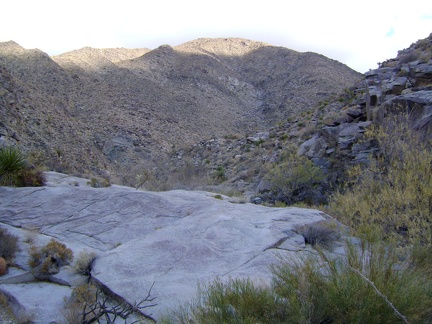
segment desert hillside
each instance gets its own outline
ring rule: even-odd
[[[236,136],[240,137],[267,129],[278,123],[308,110],[357,81],[362,75],[340,63],[315,53],[301,53],[285,48],[248,40],[247,39],[200,39],[175,47],[164,45],[156,49],[99,49],[85,48],[52,57],[36,49],[25,49],[12,41],[0,44],[0,107],[2,115],[0,134],[7,143],[17,143],[36,160],[57,171],[95,175],[110,175],[114,181],[132,169],[154,169],[175,151],[203,140]]]

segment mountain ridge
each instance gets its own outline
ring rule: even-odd
[[[266,129],[277,122],[310,108],[359,79],[361,75],[341,63],[317,54],[304,53],[249,40],[227,38],[223,39],[200,39],[174,47],[163,45],[153,50],[143,49],[99,49],[85,48],[51,57],[39,50],[27,50],[14,43],[0,44],[0,62],[4,72],[21,88],[6,89],[1,100],[3,116],[7,116],[0,129],[2,138],[16,144],[11,134],[18,134],[20,145],[29,153],[34,155],[41,151],[40,161],[53,170],[87,174],[112,175],[130,172],[131,168],[155,168],[175,150],[205,139],[235,135],[241,136]]]

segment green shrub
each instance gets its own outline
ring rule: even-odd
[[[283,134],[280,136],[280,140],[285,141],[287,138],[288,140],[289,135],[287,134]]]
[[[14,258],[16,254],[19,250],[18,243],[18,237],[9,233],[6,229],[0,228],[0,257],[2,257],[8,262],[10,262]]]
[[[396,323],[404,321],[400,315],[406,317],[411,323],[428,322],[432,315],[432,285],[431,276],[414,266],[411,261],[400,262],[395,247],[379,244],[373,244],[363,243],[361,247],[347,246],[347,261],[331,260],[321,253],[320,258],[294,262],[287,259],[274,267],[275,289],[280,296],[286,298],[290,306],[291,316],[290,321],[294,323]],[[394,312],[396,308],[399,315]]]
[[[223,166],[218,166],[214,174],[214,178],[219,181],[222,182],[226,180],[226,176],[225,169]]]
[[[361,236],[378,230],[382,239],[395,240],[402,244],[409,244],[417,242],[427,245],[432,244],[432,141],[411,130],[407,121],[402,118],[397,118],[382,127],[377,127],[367,132],[367,136],[374,138],[377,142],[380,150],[378,156],[372,159],[368,168],[353,167],[349,173],[352,180],[350,187],[335,194],[332,198],[329,205],[329,213],[334,215],[343,223],[353,228],[355,234]]]
[[[208,324],[231,323],[284,323],[288,306],[285,301],[274,294],[269,288],[263,287],[256,287],[250,280],[244,279],[233,279],[226,283],[216,280],[211,284],[200,291],[196,304],[185,308],[171,316],[167,323],[204,323]]]
[[[325,175],[321,169],[313,164],[313,162],[304,157],[299,157],[296,153],[292,152],[287,154],[282,162],[275,166],[270,167],[264,179],[271,185],[274,198],[289,205],[302,201],[311,204],[322,203],[324,198],[323,193],[325,182]]]
[[[281,259],[273,268],[273,286],[260,288],[247,279],[234,279],[224,283],[218,279],[200,291],[197,301],[172,314],[164,323],[321,323],[400,323],[404,322],[421,323],[429,323],[432,316],[432,281],[431,273],[416,265],[413,251],[405,256],[404,261],[400,261],[402,256],[394,245],[374,244],[364,242],[359,245],[348,244],[346,248],[346,258],[331,259],[318,249],[318,255],[303,259],[293,258]]]

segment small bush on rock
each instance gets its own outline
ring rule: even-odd
[[[35,187],[44,186],[46,182],[46,178],[42,170],[37,168],[32,168],[34,169],[23,169],[19,171],[16,175],[16,186],[21,187]]]
[[[304,237],[306,244],[310,244],[313,246],[317,245],[326,248],[331,248],[335,240],[339,239],[339,232],[335,225],[327,221],[323,221],[314,223],[295,227],[296,232],[300,234]]]
[[[87,184],[94,188],[101,188],[110,187],[111,185],[109,179],[105,178],[98,178],[92,177],[88,183],[87,181]]]
[[[8,262],[9,262],[14,258],[16,254],[19,250],[18,243],[18,237],[13,235],[9,233],[6,229],[0,228],[0,257],[2,257]]]
[[[48,279],[52,274],[57,274],[62,266],[70,264],[73,259],[73,253],[71,249],[67,248],[65,244],[59,242],[53,239],[43,247],[39,249],[33,246],[30,253],[29,265],[33,274],[37,279],[44,280]]]
[[[92,267],[97,257],[96,253],[92,252],[82,251],[78,256],[75,262],[74,267],[77,273],[87,276],[90,276]]]

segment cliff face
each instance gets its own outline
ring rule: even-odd
[[[234,135],[239,136],[265,130],[276,123],[301,113],[359,79],[359,74],[338,62],[313,53],[300,53],[284,48],[242,39],[199,39],[174,48],[164,45],[154,50],[142,49],[99,49],[85,48],[51,58],[40,50],[27,50],[12,42],[0,43],[0,107],[2,114],[0,129],[1,140],[11,144],[19,142],[20,146],[51,168],[57,170],[105,175],[107,170],[113,175],[129,172],[131,166],[154,167],[174,150],[202,140]]]

